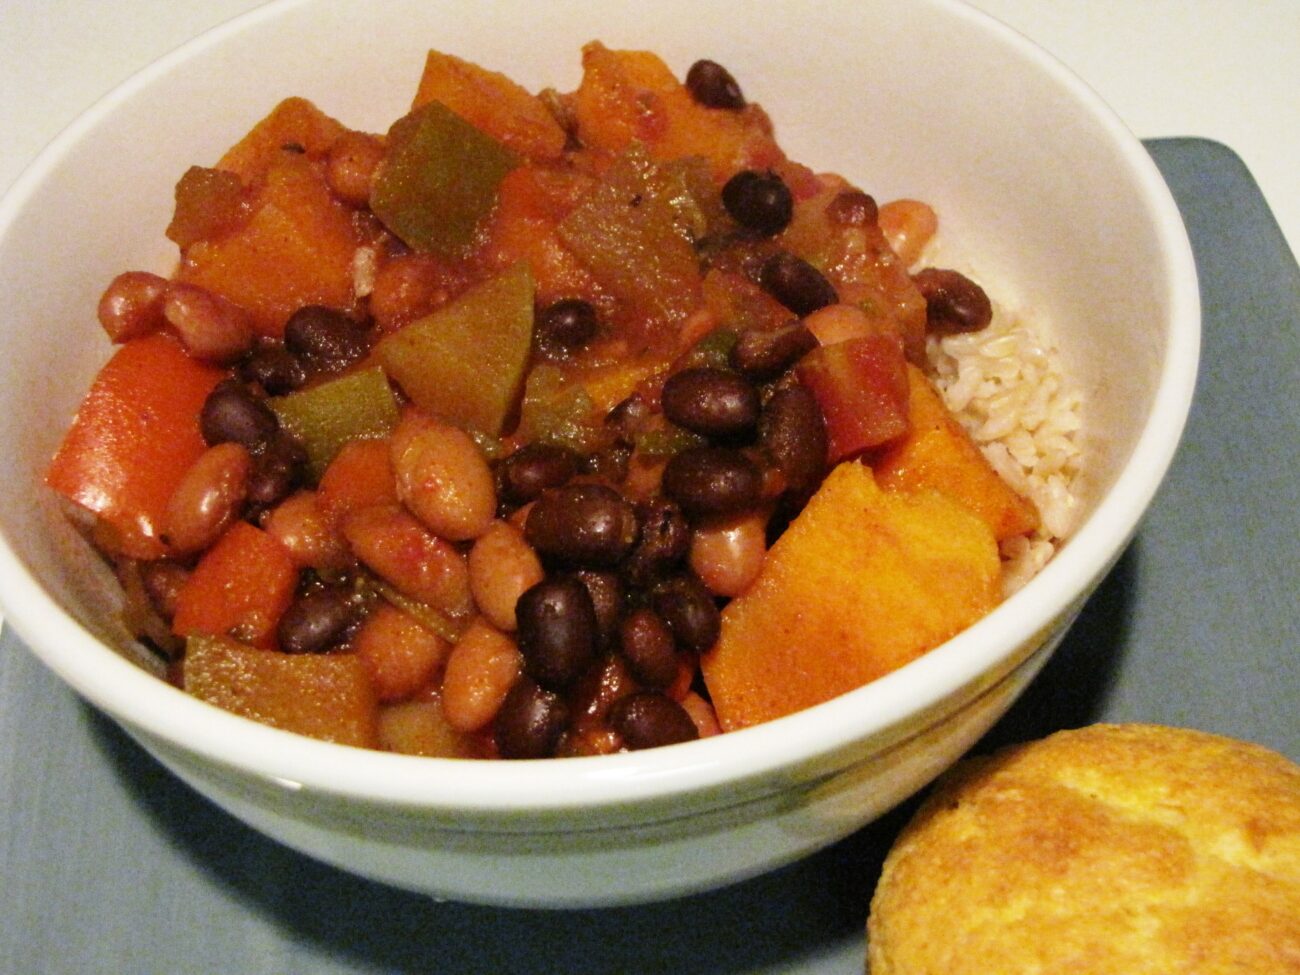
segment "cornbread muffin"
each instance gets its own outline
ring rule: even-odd
[[[873,975],[1245,975],[1300,974],[1300,766],[1265,748],[1205,733],[1151,725],[1097,725],[1056,735],[961,764],[944,778],[896,842],[885,863],[868,920],[868,970]]]

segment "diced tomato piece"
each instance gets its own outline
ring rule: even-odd
[[[168,334],[157,333],[125,342],[99,373],[45,476],[48,486],[99,517],[101,525],[100,541],[115,551],[133,558],[159,558],[167,552],[158,535],[167,503],[184,474],[205,448],[197,418],[207,396],[225,372],[191,359],[177,341]]]
[[[801,360],[796,369],[799,380],[812,391],[824,415],[828,437],[830,462],[836,463],[901,436],[907,432],[909,388],[902,342],[896,335],[876,333],[814,349]]]

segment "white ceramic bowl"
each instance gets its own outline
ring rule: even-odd
[[[190,43],[106,97],[48,148],[0,205],[0,351],[9,373],[0,388],[0,437],[8,467],[0,494],[0,597],[8,622],[45,663],[193,787],[259,829],[304,852],[369,877],[447,897],[502,904],[564,906],[635,902],[718,886],[797,858],[849,834],[928,782],[995,721],[1040,668],[1086,597],[1123,549],[1168,466],[1189,407],[1198,353],[1199,311],[1193,260],[1174,202],[1144,150],[1090,91],[1043,52],[985,16],[947,0],[790,2],[755,9],[739,0],[599,3],[515,0],[476,4],[412,0],[275,2]],[[700,56],[724,62],[772,116],[788,154],[821,170],[839,171],[881,199],[919,196],[941,212],[946,242],[967,255],[993,290],[1052,321],[1069,371],[1087,397],[1085,512],[1079,532],[1035,580],[976,626],[902,670],[824,705],[744,732],[648,752],[540,763],[471,763],[364,752],[286,734],[208,707],[155,678],[112,620],[116,598],[108,573],[60,516],[39,479],[91,377],[110,352],[93,318],[99,291],[121,269],[168,270],[175,254],[161,233],[170,216],[172,184],[190,163],[209,164],[284,95],[304,95],[350,126],[381,131],[407,107],[428,48],[439,48],[506,72],[531,88],[576,86],[581,43],[655,49],[679,72]]]

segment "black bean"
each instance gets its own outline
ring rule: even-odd
[[[737,110],[745,107],[746,102],[740,87],[729,71],[714,61],[702,59],[695,62],[688,70],[686,77],[686,86],[695,102],[706,107]]]
[[[616,443],[610,446],[582,456],[579,467],[581,473],[589,475],[603,482],[614,484],[623,482],[627,477],[633,450],[631,446]]]
[[[575,484],[547,490],[536,501],[529,511],[525,524],[525,534],[528,541],[539,554],[561,564],[578,567],[605,568],[614,566],[624,558],[636,542],[638,527],[634,508],[613,488],[596,484]]]
[[[268,341],[255,346],[238,364],[237,371],[240,378],[248,383],[259,385],[269,395],[276,396],[285,394],[298,388],[306,381],[306,372],[302,363],[279,342]]]
[[[721,197],[727,212],[744,228],[762,236],[772,236],[784,230],[790,223],[793,213],[793,196],[779,175],[769,171],[742,170],[731,177],[723,187]]]
[[[516,682],[506,696],[493,721],[493,735],[500,757],[507,759],[533,759],[549,757],[554,753],[560,738],[568,723],[568,709],[561,697],[525,677]]]
[[[992,305],[985,291],[976,283],[959,272],[950,269],[926,268],[916,273],[912,279],[926,300],[927,314],[927,330],[942,334],[978,331],[986,327],[991,321]]]
[[[648,687],[662,689],[674,681],[678,672],[678,657],[673,634],[665,621],[650,607],[641,607],[631,612],[623,621],[620,628],[620,651],[634,677]]]
[[[289,653],[322,653],[337,645],[347,634],[355,618],[355,610],[347,595],[338,589],[326,588],[312,591],[295,599],[282,616],[277,629],[280,650]]]
[[[279,430],[252,451],[252,466],[248,483],[248,500],[256,508],[264,508],[274,505],[285,498],[306,479],[307,461],[305,450],[295,438],[283,430]]]
[[[526,673],[544,687],[555,689],[563,688],[579,677],[596,656],[598,628],[594,605],[588,589],[580,579],[572,576],[550,576],[526,590],[516,603],[517,638]]]
[[[730,354],[730,361],[734,368],[753,379],[762,381],[774,378],[791,366],[818,345],[815,335],[799,321],[771,330],[750,329],[740,335]]]
[[[607,570],[578,569],[572,574],[587,587],[595,611],[599,648],[605,648],[613,645],[624,612],[625,598],[624,586],[617,573]]]
[[[575,298],[557,300],[538,312],[535,321],[533,336],[536,349],[543,358],[550,360],[563,359],[584,347],[599,331],[599,320],[595,308],[587,301]]]
[[[631,446],[635,444],[637,435],[644,430],[652,414],[649,404],[640,393],[634,393],[614,406],[605,417],[605,424],[612,428],[620,443]]]
[[[855,189],[842,191],[827,204],[825,212],[830,222],[843,226],[867,226],[876,224],[878,220],[878,207],[876,201],[867,193]]]
[[[721,624],[721,616],[713,596],[699,580],[691,575],[678,575],[658,584],[651,592],[651,605],[668,626],[679,646],[687,651],[701,652],[711,647],[718,640]]]
[[[294,313],[284,327],[284,347],[301,360],[311,372],[337,372],[365,356],[369,346],[363,327],[357,322],[339,310],[322,306],[305,306]]]
[[[497,485],[500,496],[509,503],[520,505],[536,499],[546,489],[562,486],[574,477],[578,470],[579,458],[575,452],[562,446],[531,442],[499,462],[497,470]]]
[[[759,282],[764,289],[798,316],[805,316],[818,309],[837,302],[838,296],[832,284],[810,263],[786,251],[779,251],[765,260],[760,269]]]
[[[679,505],[666,497],[656,497],[636,505],[636,512],[640,528],[638,541],[623,565],[623,575],[636,586],[646,586],[674,569],[685,557],[689,549],[691,534],[689,525]]]
[[[661,693],[645,691],[623,697],[614,702],[609,713],[610,724],[620,735],[629,751],[652,748],[698,739],[698,730],[689,715],[681,705]]]
[[[666,465],[662,477],[662,490],[668,497],[677,502],[690,519],[740,512],[751,507],[761,498],[762,474],[757,465],[740,451],[721,447],[688,448],[674,455]]]
[[[199,418],[202,435],[207,444],[214,445],[225,442],[235,442],[251,449],[275,433],[279,425],[275,413],[242,383],[234,379],[225,379],[217,384],[205,399]]]
[[[787,494],[800,503],[806,500],[821,482],[827,469],[828,439],[824,417],[815,397],[805,386],[791,385],[776,391],[765,405],[759,423],[759,443],[768,453],[786,480]]]
[[[673,423],[707,437],[718,438],[737,436],[751,430],[757,422],[760,408],[759,393],[755,386],[742,376],[724,370],[706,367],[682,370],[669,377],[662,388],[661,403],[664,414]]]

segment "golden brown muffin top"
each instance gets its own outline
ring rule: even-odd
[[[1266,748],[1206,733],[1152,725],[1094,725],[963,763],[944,778],[891,849],[871,906],[868,959],[871,975],[1193,975],[1284,975],[1300,972],[1300,767]]]

